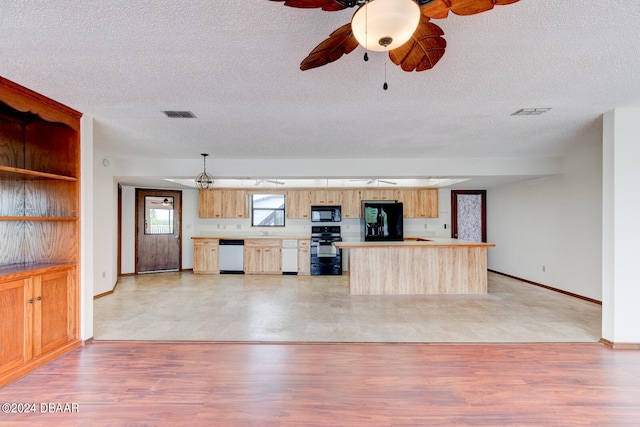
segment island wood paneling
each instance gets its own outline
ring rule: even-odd
[[[400,295],[423,294],[479,294],[487,292],[487,262],[486,247],[438,247],[416,246],[398,246],[386,247],[382,245],[373,247],[349,247],[349,279],[350,293],[357,295]]]

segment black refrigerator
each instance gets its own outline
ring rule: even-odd
[[[362,201],[362,233],[364,241],[403,241],[403,204],[398,202]]]

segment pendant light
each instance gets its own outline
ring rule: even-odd
[[[202,152],[203,160],[203,172],[195,178],[196,187],[199,189],[204,190],[211,188],[214,182],[213,176],[206,172],[206,158],[208,154]]]

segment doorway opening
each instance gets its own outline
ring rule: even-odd
[[[144,273],[181,270],[182,246],[181,219],[182,211],[182,192],[177,190],[162,190],[136,189],[136,207],[135,270],[136,274]]]
[[[458,239],[479,242],[487,242],[486,229],[486,190],[451,190],[451,221],[452,225],[451,230],[451,237]]]

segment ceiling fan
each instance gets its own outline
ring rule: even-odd
[[[284,185],[285,183],[281,181],[268,179],[256,179],[255,182],[254,186],[258,186],[264,183],[272,183],[278,185]]]
[[[377,179],[351,179],[350,181],[354,182],[361,181],[366,181],[366,185],[376,184],[377,185],[381,183],[383,183],[393,185],[397,185],[397,183],[392,181]]]
[[[269,0],[284,2],[285,6],[300,8],[320,8],[325,11],[337,11],[358,6],[351,22],[340,27],[308,54],[299,67],[303,71],[328,64],[351,52],[359,45],[374,51],[388,51],[390,60],[405,71],[423,71],[433,68],[444,54],[446,45],[442,29],[429,20],[447,18],[450,11],[458,15],[473,15],[493,9],[494,5],[506,5],[514,3],[520,0]],[[365,52],[365,60],[369,59]]]

